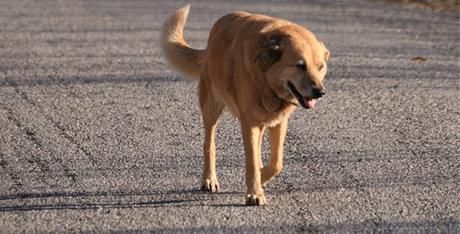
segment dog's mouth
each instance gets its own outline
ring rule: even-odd
[[[288,81],[288,83],[287,83],[290,90],[294,95],[301,106],[307,109],[312,109],[315,107],[316,101],[315,99],[308,97],[304,97],[296,88],[292,82]]]

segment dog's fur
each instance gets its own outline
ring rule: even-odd
[[[210,33],[207,48],[203,50],[192,49],[184,39],[183,32],[189,9],[189,4],[170,15],[165,23],[160,40],[163,52],[170,64],[182,73],[199,81],[199,99],[205,130],[204,155],[204,168],[201,183],[202,189],[214,192],[220,190],[216,174],[216,154],[214,136],[219,116],[225,107],[240,120],[245,152],[245,170],[247,191],[246,205],[264,205],[266,200],[262,186],[269,181],[283,169],[283,146],[287,129],[288,117],[298,104],[306,108],[313,108],[316,100],[324,94],[323,79],[327,70],[326,62],[330,54],[324,44],[316,39],[312,33],[301,26],[288,21],[261,15],[242,12],[235,12],[222,17],[214,25]],[[263,165],[261,155],[262,134],[267,127],[269,130],[271,157],[267,166]]]

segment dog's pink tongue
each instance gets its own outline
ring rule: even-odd
[[[313,109],[315,107],[316,101],[315,99],[311,99],[305,98],[304,100],[307,107],[311,109]]]

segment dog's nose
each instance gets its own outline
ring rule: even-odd
[[[326,94],[326,90],[323,88],[318,88],[314,87],[313,90],[313,97],[315,98],[319,98],[325,95]]]

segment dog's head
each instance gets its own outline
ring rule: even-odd
[[[325,76],[327,72],[327,65],[326,63],[330,56],[330,52],[322,42],[318,41],[312,33],[299,25],[285,25],[262,35],[259,41],[259,49],[255,59],[265,76],[270,87],[278,97],[288,102],[296,102],[307,110],[315,107],[316,100],[325,95],[325,88],[323,82]]]

